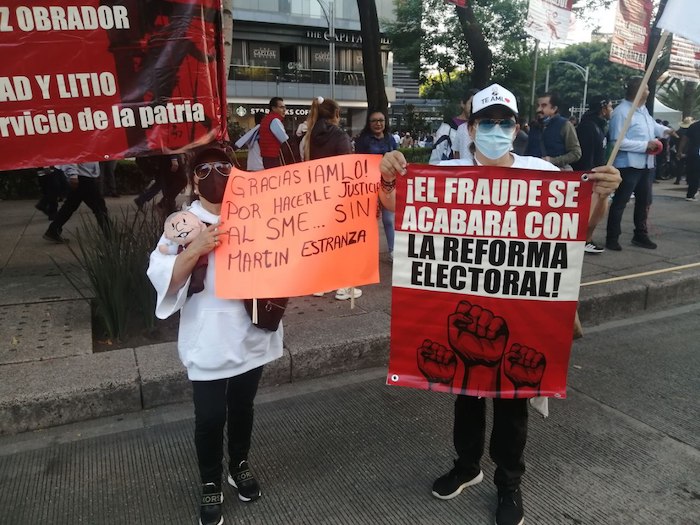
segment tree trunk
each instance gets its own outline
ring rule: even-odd
[[[668,69],[669,56],[662,50],[662,56],[658,61],[656,66],[650,77],[648,84],[650,93],[646,103],[648,111],[653,117],[653,108],[656,95],[656,86],[658,78]],[[652,24],[647,53],[646,66],[648,67],[661,37],[661,30],[657,28],[657,24],[666,6],[667,0],[661,0],[656,16]],[[667,49],[670,49],[670,45],[667,43]],[[670,42],[670,38],[667,42]]]
[[[695,82],[683,81],[683,94],[681,112],[682,110],[682,118],[692,116],[697,90],[698,84]]]
[[[485,39],[480,25],[476,19],[470,2],[465,7],[455,7],[465,40],[471,57],[474,64],[474,68],[471,75],[473,87],[478,88],[484,88],[488,86],[490,82],[493,57],[492,53]]]
[[[362,46],[363,68],[368,107],[369,111],[381,111],[386,114],[388,110],[388,102],[384,80],[384,73],[381,62],[381,46],[378,17],[375,0],[357,0],[361,29]]]

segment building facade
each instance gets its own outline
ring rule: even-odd
[[[341,125],[352,134],[358,133],[364,126],[367,106],[364,80],[359,17],[356,0],[236,0],[233,13],[234,23],[232,56],[227,87],[229,110],[234,121],[244,130],[253,127],[255,113],[267,112],[269,99],[276,96],[284,98],[287,110],[284,127],[291,131],[307,118],[311,100],[318,96],[335,98],[341,108]],[[387,93],[390,102],[396,98],[392,84],[392,57],[389,40],[382,38],[381,56]],[[380,22],[393,19],[393,0],[376,0]],[[332,25],[335,33],[334,65],[330,59],[331,44],[330,29]],[[330,84],[331,74],[335,81],[332,94]]]

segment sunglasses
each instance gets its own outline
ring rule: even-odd
[[[516,122],[510,119],[480,119],[477,124],[478,129],[485,131],[491,131],[498,125],[501,129],[509,131],[513,130],[516,126]]]
[[[385,119],[370,119],[369,122],[372,123],[384,123],[385,121]]]
[[[197,165],[194,169],[195,174],[199,180],[203,180],[214,170],[224,177],[228,177],[232,170],[232,164],[228,162],[208,162]]]

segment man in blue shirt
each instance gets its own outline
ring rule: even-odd
[[[621,172],[622,182],[613,197],[608,216],[606,248],[615,251],[620,251],[619,237],[621,233],[621,222],[624,210],[633,192],[635,196],[634,213],[634,233],[631,243],[636,246],[649,249],[656,249],[658,245],[649,239],[647,225],[648,212],[652,202],[652,187],[655,164],[655,155],[660,152],[661,144],[656,139],[671,133],[671,129],[655,122],[645,106],[649,93],[648,86],[644,86],[642,96],[637,107],[634,111],[630,126],[625,135],[620,137],[623,126],[643,78],[635,76],[629,80],[626,90],[625,99],[614,110],[610,121],[609,134],[611,143],[621,140],[620,151],[612,164]]]

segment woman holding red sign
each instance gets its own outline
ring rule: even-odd
[[[473,158],[448,160],[439,163],[446,166],[473,165],[506,167],[539,170],[558,170],[555,166],[539,158],[520,156],[512,153],[513,141],[519,130],[517,122],[518,110],[515,95],[501,86],[495,84],[473,95],[472,111],[468,121],[468,132],[473,142],[471,146]],[[520,482],[525,470],[524,451],[527,438],[528,398],[493,398],[494,421],[490,444],[490,454],[496,465],[494,480],[498,490],[497,525],[521,525],[524,519]],[[486,399],[458,394],[455,404],[454,444],[458,457],[452,470],[439,478],[433,483],[432,494],[437,498],[446,500],[456,497],[466,488],[482,481],[483,475],[480,465],[485,443],[486,411]],[[490,360],[489,349],[495,346],[502,328],[503,319],[464,300],[456,312],[450,317],[458,332],[455,338],[450,340],[451,348],[427,346],[420,349],[419,365],[438,373],[454,364],[456,356],[466,362],[484,362]],[[543,373],[544,361],[533,348],[519,347],[511,350],[504,371],[515,386],[520,381],[527,383]],[[594,181],[591,215],[605,213],[605,200],[619,186],[621,179],[618,171],[611,167],[597,167],[588,177]],[[390,209],[395,209],[395,193],[393,189],[397,175],[406,173],[406,160],[399,151],[386,153],[380,166],[383,198]],[[484,344],[473,344],[482,339]]]

